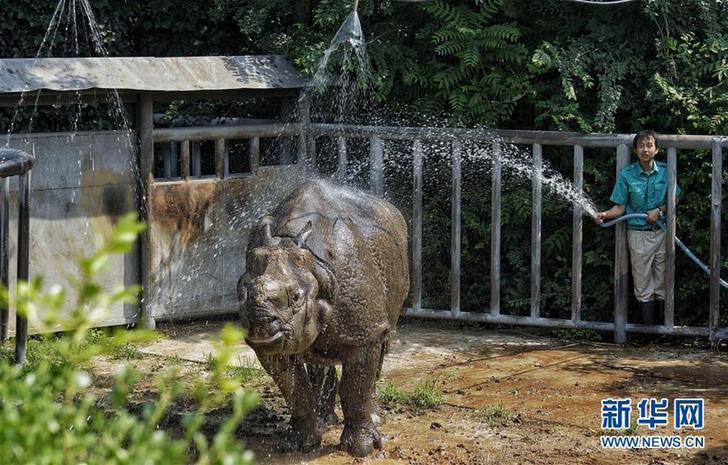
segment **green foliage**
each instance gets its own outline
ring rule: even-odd
[[[513,412],[506,407],[501,401],[495,405],[486,408],[482,413],[483,419],[486,424],[490,426],[501,425],[505,424],[516,416]]]
[[[121,365],[114,373],[109,395],[99,397],[92,388],[93,376],[88,367],[93,357],[106,353],[117,359],[137,356],[131,343],[154,336],[146,331],[132,331],[105,336],[101,331],[89,329],[93,322],[89,317],[108,308],[116,302],[131,302],[139,288],[119,289],[108,292],[93,278],[111,254],[128,252],[143,227],[132,215],[123,218],[109,240],[92,255],[81,260],[82,275],[77,284],[79,300],[70,320],[63,325],[75,328],[68,333],[31,339],[28,344],[28,359],[24,366],[13,365],[6,354],[0,360],[0,463],[29,464],[157,464],[180,463],[213,464],[251,464],[254,458],[235,437],[234,432],[245,414],[257,404],[257,395],[243,390],[239,380],[226,371],[234,347],[243,337],[239,330],[227,327],[223,330],[209,379],[197,381],[191,393],[185,393],[185,386],[180,380],[177,367],[169,367],[155,376],[153,383],[158,394],[154,401],[144,405],[138,414],[128,410],[129,395],[142,379],[142,375],[129,366]],[[21,312],[38,311],[46,324],[58,323],[64,293],[59,289],[42,290],[40,279],[19,287],[18,296],[11,300]],[[184,416],[181,437],[172,436],[160,428],[161,421],[176,398],[182,395],[191,395],[196,407]],[[231,405],[231,414],[214,433],[206,435],[201,428],[207,411],[221,405]],[[10,303],[8,292],[2,292],[6,304]]]
[[[417,410],[425,410],[439,408],[443,402],[443,398],[442,393],[436,388],[436,380],[417,382],[411,390],[407,390],[399,388],[391,382],[386,382],[384,386],[379,393],[379,399],[384,405],[391,406],[399,404],[408,406]]]

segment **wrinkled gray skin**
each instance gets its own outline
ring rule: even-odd
[[[339,391],[344,418],[341,447],[355,456],[364,456],[383,445],[375,424],[374,388],[380,374],[389,336],[394,330],[409,289],[406,223],[397,209],[382,199],[317,181],[302,185],[281,203],[271,216],[265,218],[251,237],[246,256],[246,272],[238,281],[238,296],[241,303],[241,318],[248,331],[246,341],[255,351],[261,363],[277,383],[291,411],[291,434],[282,444],[287,449],[310,450],[319,446],[326,427],[336,420],[334,409],[337,381],[333,364],[342,363],[342,374]]]

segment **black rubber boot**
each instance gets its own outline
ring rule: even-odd
[[[663,300],[658,300],[660,299],[656,300],[656,317],[657,319],[656,324],[664,324],[665,312],[665,301]]]
[[[659,324],[657,313],[657,301],[650,301],[648,302],[638,302],[638,304],[642,318],[642,324],[649,325]]]

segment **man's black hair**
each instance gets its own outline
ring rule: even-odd
[[[641,130],[634,136],[632,145],[635,150],[639,141],[651,137],[654,139],[656,148],[659,148],[658,142],[657,135],[654,131],[650,130]]]

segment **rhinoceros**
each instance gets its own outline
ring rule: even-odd
[[[326,427],[337,420],[334,410],[337,383],[344,419],[344,427],[340,442],[343,449],[356,456],[366,456],[375,448],[383,448],[377,425],[374,398],[375,384],[380,375],[384,355],[409,291],[409,274],[406,224],[400,212],[390,203],[365,193],[319,181],[311,181],[303,184],[282,201],[270,216],[264,218],[251,236],[246,253],[246,272],[239,278],[237,291],[241,307],[241,319],[248,332],[246,341],[255,351],[261,363],[279,387],[291,412],[291,434],[282,440],[283,448],[307,451],[319,447]],[[334,364],[342,364],[341,379],[338,383]]]

